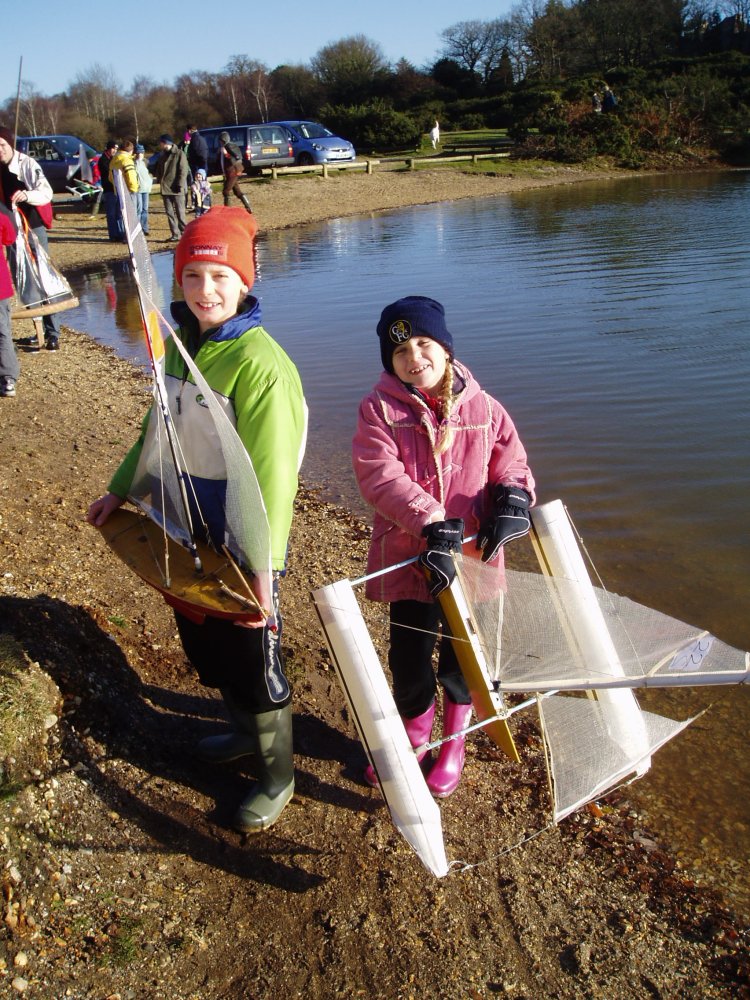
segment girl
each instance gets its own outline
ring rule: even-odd
[[[258,229],[254,218],[238,208],[215,207],[187,226],[175,252],[175,278],[186,300],[173,303],[171,311],[181,339],[214,392],[223,403],[253,463],[267,513],[271,539],[272,574],[257,572],[251,582],[261,607],[271,610],[271,618],[242,628],[229,621],[208,617],[200,625],[175,610],[181,642],[203,685],[219,688],[232,722],[232,731],[203,739],[197,748],[204,760],[224,763],[255,753],[254,767],[258,782],[240,803],[234,819],[234,827],[249,834],[271,827],[292,796],[294,787],[291,695],[281,656],[281,621],[278,609],[278,576],[283,571],[301,460],[306,436],[307,411],[297,370],[285,352],[262,327],[260,303],[249,292],[254,280],[253,241]],[[210,541],[219,549],[225,534],[223,499],[227,481],[216,461],[221,455],[203,398],[188,377],[183,362],[169,337],[166,344],[166,379],[173,422],[191,457],[190,481],[201,503]],[[109,492],[90,505],[86,520],[99,528],[129,495],[148,430],[148,415],[141,435],[109,483]]]
[[[452,334],[447,330],[442,304],[423,296],[408,296],[385,307],[377,327],[384,373],[373,391],[362,400],[353,447],[354,470],[362,496],[375,510],[368,574],[418,555],[420,561],[367,581],[366,596],[390,604],[390,639],[389,662],[394,684],[394,699],[414,748],[430,740],[436,705],[432,656],[442,613],[435,599],[456,575],[451,552],[460,551],[462,536],[477,534],[476,550],[502,573],[504,543],[529,531],[528,508],[534,497],[534,484],[523,447],[511,419],[500,403],[483,391],[465,366],[454,360]],[[443,689],[444,736],[466,728],[471,712],[470,697],[450,641],[441,643],[437,679]],[[450,795],[458,785],[464,762],[464,738],[444,743],[426,781],[432,792],[441,798]],[[366,768],[365,781],[377,785],[373,767]]]

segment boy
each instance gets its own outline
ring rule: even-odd
[[[271,609],[271,618],[243,627],[226,620],[207,617],[201,625],[174,611],[184,650],[204,685],[220,688],[232,722],[231,732],[202,740],[197,751],[206,760],[225,763],[253,753],[257,783],[239,805],[233,825],[244,833],[260,832],[275,823],[294,790],[291,696],[281,657],[281,620],[278,610],[278,578],[284,567],[298,472],[306,436],[306,407],[297,370],[286,354],[261,326],[260,303],[249,292],[254,280],[254,240],[258,223],[241,208],[215,207],[188,224],[175,252],[175,277],[185,296],[170,307],[179,335],[212,389],[226,406],[255,469],[270,526],[272,577],[258,573],[250,580],[261,607]],[[202,477],[202,463],[215,465],[218,450],[212,438],[213,423],[196,387],[186,377],[182,360],[169,338],[166,345],[166,381],[174,427],[191,462],[188,472],[208,528],[209,540],[219,549],[224,539],[224,517],[220,479]],[[100,527],[129,494],[149,421],[113,478],[107,494],[89,506],[87,521]],[[207,492],[214,502],[201,503]]]

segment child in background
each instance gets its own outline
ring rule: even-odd
[[[261,608],[270,609],[271,617],[247,626],[208,616],[201,625],[174,611],[182,646],[204,685],[219,688],[232,722],[231,732],[205,738],[198,745],[199,755],[211,762],[229,762],[254,753],[253,769],[258,781],[239,805],[233,824],[241,832],[259,832],[274,824],[294,791],[291,694],[282,661],[281,620],[278,608],[278,579],[284,567],[300,464],[306,436],[306,408],[297,368],[261,325],[261,304],[249,293],[254,281],[254,238],[257,232],[256,220],[241,208],[216,207],[188,224],[175,251],[175,277],[186,299],[172,303],[171,311],[179,337],[227,411],[252,461],[266,510],[270,532],[272,575],[257,571],[250,581]],[[216,461],[222,454],[209,412],[195,384],[186,378],[184,364],[170,337],[166,342],[166,382],[173,424],[191,460],[189,493],[195,492],[214,547],[220,550],[226,533],[222,497],[227,486],[217,474]],[[107,494],[90,504],[87,522],[100,527],[129,494],[148,429],[148,416],[140,437],[111,480]]]
[[[207,175],[205,169],[199,168],[196,172],[194,180],[191,189],[193,200],[193,210],[197,218],[201,216],[211,207],[211,188],[207,179]]]
[[[418,556],[419,561],[367,581],[366,594],[370,599],[390,603],[390,661],[395,701],[413,748],[430,741],[435,711],[436,680],[431,661],[439,627],[448,635],[436,598],[456,576],[452,552],[460,552],[463,535],[477,534],[476,552],[503,575],[503,544],[529,531],[528,509],[534,498],[534,483],[523,446],[510,417],[500,403],[482,390],[468,369],[453,358],[453,337],[447,328],[441,303],[423,296],[408,296],[385,307],[377,327],[384,372],[371,393],[361,402],[353,450],[354,471],[362,496],[375,510],[367,574]],[[466,728],[472,711],[470,696],[450,641],[445,637],[440,646],[437,680],[443,689],[443,733],[447,736]],[[449,796],[459,784],[464,762],[464,737],[444,743],[425,781],[437,797]],[[374,770],[368,765],[364,780],[376,786]]]

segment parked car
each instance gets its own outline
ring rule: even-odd
[[[287,120],[269,124],[281,125],[290,132],[295,163],[301,165],[332,163],[340,161],[354,161],[356,157],[355,149],[352,143],[335,135],[321,124],[309,121],[295,120]]]
[[[94,168],[99,159],[99,153],[77,136],[62,134],[40,136],[19,136],[16,140],[16,148],[36,159],[55,193],[64,193],[73,179],[80,177],[79,153],[82,145],[90,162],[95,178],[97,174]]]
[[[228,132],[231,141],[239,147],[243,154],[243,158],[246,174],[258,174],[263,167],[292,165],[296,161],[290,132],[276,123],[226,126],[215,128],[200,129],[199,133],[205,138],[208,146],[208,160],[209,174],[221,173],[221,149],[219,138],[222,132]]]

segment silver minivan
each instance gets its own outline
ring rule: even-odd
[[[221,149],[219,137],[223,132],[229,133],[230,141],[239,147],[242,153],[246,174],[257,174],[263,167],[280,166],[289,166],[294,164],[295,156],[289,131],[281,125],[271,124],[259,124],[257,125],[234,125],[203,129],[199,129],[199,133],[205,138],[208,146],[208,164],[209,174],[218,174],[222,173],[221,162]]]

